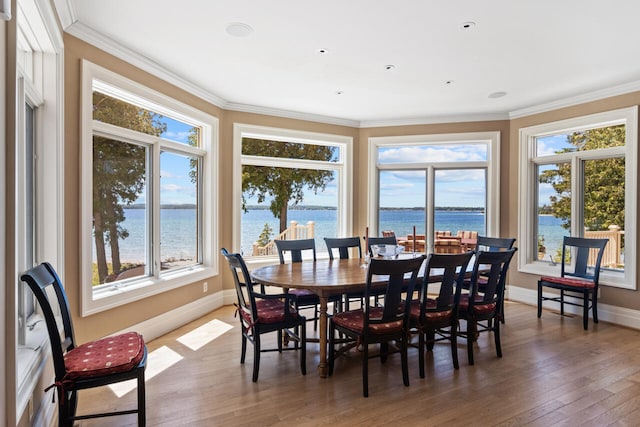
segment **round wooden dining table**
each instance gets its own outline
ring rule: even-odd
[[[253,270],[250,274],[255,282],[287,289],[292,288],[307,289],[319,296],[320,303],[319,314],[319,333],[320,359],[318,367],[319,376],[325,378],[328,372],[327,353],[327,341],[328,321],[327,308],[329,296],[364,290],[366,283],[367,270],[362,259],[346,259],[323,260],[284,264],[271,265]],[[381,284],[385,282],[385,276],[374,276],[374,285],[378,280]]]

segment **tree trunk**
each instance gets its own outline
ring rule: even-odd
[[[287,216],[288,206],[288,200],[286,200],[286,201],[282,206],[280,210],[279,220],[280,222],[279,226],[280,228],[280,233],[284,232],[287,228],[287,224],[288,220]]]
[[[102,217],[100,213],[94,211],[94,236],[96,248],[96,252],[97,264],[98,272],[99,284],[105,283],[106,278],[108,275],[108,268],[106,258],[105,246],[104,237],[104,232],[102,222]]]
[[[112,267],[114,275],[120,274],[122,268],[121,265],[119,250],[119,242],[117,228],[117,224],[112,224],[109,230],[111,255],[112,261]]]

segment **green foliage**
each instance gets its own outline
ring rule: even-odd
[[[272,230],[268,223],[265,223],[262,231],[258,239],[258,244],[263,247],[267,245],[270,242],[272,234]]]
[[[244,165],[242,171],[242,207],[246,211],[246,197],[257,197],[258,203],[262,203],[268,198],[272,199],[269,207],[275,218],[280,218],[280,232],[285,231],[287,224],[287,211],[290,206],[294,206],[303,201],[305,187],[317,193],[323,190],[333,177],[333,172],[323,170]],[[250,155],[325,161],[332,161],[336,148],[329,146],[283,142],[258,139],[244,138],[241,152],[246,155]]]
[[[584,196],[584,226],[591,230],[606,230],[610,224],[624,225],[625,215],[624,205],[625,177],[625,162],[623,158],[608,158],[591,161],[585,161],[584,166],[585,187]],[[566,229],[571,229],[571,163],[558,163],[556,169],[542,172],[538,182],[550,184],[557,193],[550,198],[551,204],[544,209],[563,220],[562,226]],[[566,140],[574,147],[560,151],[560,153],[566,152],[583,151],[625,145],[625,126],[619,125],[571,133]]]

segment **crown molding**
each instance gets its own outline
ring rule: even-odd
[[[134,66],[184,90],[220,108],[226,108],[227,101],[214,94],[205,90],[200,87],[169,71],[157,63],[139,53],[133,51],[117,43],[113,40],[79,22],[76,22],[64,30],[69,34],[82,40]]]
[[[243,104],[231,103],[227,103],[225,109],[229,110],[252,113],[266,115],[310,121],[357,128],[361,126],[359,121],[334,117],[318,115],[307,113],[256,106]]]
[[[608,98],[633,92],[640,91],[640,80],[627,83],[604,89],[594,91],[587,93],[550,102],[513,111],[509,113],[509,119],[514,119],[555,110]]]
[[[55,9],[63,29],[64,31],[75,22],[77,21],[75,13],[72,5],[70,0],[54,0]]]
[[[402,118],[385,120],[366,120],[360,122],[360,128],[388,127],[395,126],[424,125],[429,124],[450,123],[471,122],[508,120],[509,118],[507,113],[494,113],[490,114],[466,115],[433,116],[429,117]]]

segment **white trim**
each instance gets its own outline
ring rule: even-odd
[[[640,329],[640,310],[636,310],[598,303],[598,320],[618,325],[635,329]],[[508,300],[518,302],[537,307],[537,289],[532,289],[509,285],[508,288]],[[569,305],[565,305],[565,312],[576,315],[581,318],[583,309]],[[557,316],[553,317],[548,311],[543,310],[542,316],[537,322],[554,321],[558,321]],[[559,311],[559,303],[548,301],[543,303],[543,309],[550,310]],[[580,320],[578,328],[582,328],[582,323]],[[590,328],[593,328],[593,323],[590,322]],[[554,296],[554,294],[549,293],[549,296]],[[544,295],[548,295],[545,291]],[[592,319],[591,310],[590,317]]]
[[[638,107],[634,106],[532,126],[519,129],[519,163],[518,238],[521,243],[518,253],[518,270],[524,273],[554,275],[559,274],[559,265],[552,266],[547,262],[539,262],[532,242],[536,220],[535,198],[533,184],[537,178],[535,174],[535,164],[548,162],[553,164],[555,159],[569,160],[577,156],[576,153],[568,155],[535,157],[535,141],[537,137],[585,129],[591,129],[625,123],[626,137],[625,147],[619,147],[606,149],[607,153],[616,153],[624,149],[619,155],[625,157],[625,242],[636,242],[638,220],[636,186],[638,175],[638,152],[637,148],[638,122]],[[636,289],[637,266],[635,262],[626,262],[623,274],[603,269],[600,278],[601,284],[626,289]],[[625,259],[636,260],[636,244],[625,245]],[[602,158],[604,150],[594,150],[594,153],[580,152],[580,159],[589,158]],[[572,212],[581,212],[578,196],[572,199]],[[579,235],[579,230],[573,229],[571,235]],[[575,228],[583,221],[572,221]]]
[[[640,91],[640,81],[633,81],[628,83],[606,88],[583,94],[567,98],[563,98],[553,101],[516,110],[509,113],[509,119],[511,120],[536,114],[557,110],[568,107],[587,103],[616,96]]]
[[[487,235],[500,236],[500,132],[495,130],[490,132],[480,132],[441,134],[409,135],[402,136],[372,137],[368,141],[368,208],[367,215],[370,235],[378,235],[381,230],[377,230],[378,218],[379,170],[390,169],[402,169],[418,167],[425,170],[425,164],[416,164],[398,163],[378,165],[378,148],[382,147],[439,144],[458,144],[483,142],[487,143],[487,162],[456,162],[455,167],[486,167],[487,178],[486,210],[485,214],[487,231]],[[433,223],[432,213],[427,213],[427,227],[432,227]],[[433,185],[432,180],[428,178],[427,185]],[[427,194],[433,194],[433,188],[430,189]]]
[[[352,232],[352,219],[353,201],[351,196],[353,179],[353,138],[349,136],[311,132],[238,123],[234,123],[233,134],[233,213],[233,247],[235,251],[241,249],[242,187],[241,176],[242,164],[267,164],[275,166],[291,167],[292,164],[301,165],[306,165],[312,168],[339,171],[338,202],[337,210],[339,218],[339,226],[337,230],[338,236],[350,236]],[[335,146],[339,148],[341,156],[337,162],[312,161],[278,158],[251,156],[241,156],[241,144],[244,137],[260,138],[273,140]]]
[[[202,205],[202,264],[141,279],[126,281],[126,287],[103,286],[81,290],[83,316],[109,309],[217,275],[219,258],[213,254],[218,245],[218,151],[219,127],[217,118],[138,83],[84,60],[82,64],[82,90],[81,97],[82,133],[81,156],[82,174],[81,193],[83,198],[81,202],[82,258],[82,273],[83,283],[91,284],[91,270],[93,247],[92,230],[92,167],[92,148],[93,132],[111,132],[126,141],[132,139],[176,154],[198,156],[204,159],[201,172],[203,189],[199,188]],[[132,103],[198,127],[202,130],[202,147],[193,147],[93,121],[91,108],[94,83],[100,90],[110,94],[116,93]],[[149,200],[159,201],[159,173],[153,173],[150,190],[154,192]],[[153,171],[159,171],[159,150],[150,159],[154,164]],[[159,273],[159,246],[155,245],[152,250],[157,263],[155,271]],[[151,209],[157,225],[159,216],[157,209]],[[159,228],[156,228],[154,241],[159,242]]]
[[[359,122],[359,128],[370,128],[381,127],[402,126],[420,125],[431,124],[456,123],[471,122],[475,122],[498,121],[509,120],[508,113],[488,113],[484,114],[452,115],[406,118],[371,120],[364,120]]]

